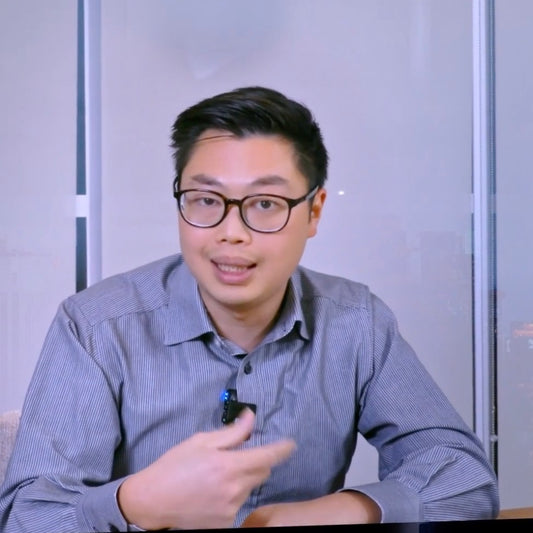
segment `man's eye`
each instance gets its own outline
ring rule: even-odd
[[[198,203],[202,204],[200,205],[210,206],[214,205],[216,203],[216,199],[215,199],[211,197],[203,197],[198,199]]]
[[[257,210],[264,211],[276,211],[284,208],[284,205],[282,201],[275,198],[269,197],[259,197],[255,198],[251,205],[251,207]]]
[[[263,199],[258,202],[260,208],[264,210],[267,210],[273,207],[273,202],[269,199]]]
[[[192,206],[198,207],[199,208],[214,207],[218,206],[222,203],[220,199],[214,196],[198,193],[200,194],[190,195],[188,198],[188,203]]]

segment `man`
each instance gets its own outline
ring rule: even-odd
[[[385,304],[361,284],[311,271],[298,265],[308,238],[315,236],[326,198],[327,154],[318,125],[306,107],[266,87],[247,87],[209,98],[184,111],[176,120],[172,134],[176,171],[174,191],[179,211],[181,253],[100,282],[63,302],[52,324],[25,401],[18,438],[0,500],[0,526],[3,531],[95,531],[390,522],[494,518],[499,508],[496,478],[477,438],[454,410],[399,333],[394,316]],[[360,433],[379,451],[379,482],[351,487],[343,484]]]

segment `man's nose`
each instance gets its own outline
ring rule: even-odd
[[[246,225],[242,219],[238,205],[234,203],[230,203],[227,208],[226,216],[218,226],[219,230],[219,235],[222,240],[227,240],[231,242],[236,242],[248,240],[250,238],[251,230]]]

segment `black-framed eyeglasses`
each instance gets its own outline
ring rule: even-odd
[[[280,231],[285,227],[289,220],[292,208],[303,202],[312,198],[320,188],[316,186],[302,197],[294,199],[270,194],[255,194],[246,196],[240,199],[228,198],[222,194],[211,190],[197,189],[174,190],[174,196],[177,200],[180,214],[187,223],[195,227],[204,228],[212,228],[221,223],[229,212],[230,206],[234,205],[238,207],[241,218],[245,225],[253,231],[264,233],[272,233]]]

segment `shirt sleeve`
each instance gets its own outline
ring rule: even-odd
[[[121,440],[118,386],[112,384],[118,381],[110,369],[105,369],[90,350],[91,342],[91,326],[84,319],[82,313],[67,301],[60,307],[48,333],[26,396],[14,449],[0,496],[0,530],[6,533],[65,531],[126,531],[128,526],[118,507],[116,493],[123,479],[113,479],[113,458]]]
[[[499,503],[496,477],[480,441],[457,412],[418,359],[413,350],[399,333],[395,317],[384,303],[374,297],[371,323],[375,324],[372,332],[373,358],[372,375],[368,378],[361,397],[361,413],[357,430],[377,449],[379,460],[379,482],[346,488],[360,491],[372,498],[381,508],[383,522],[409,522],[480,519],[495,518],[499,509]]]

